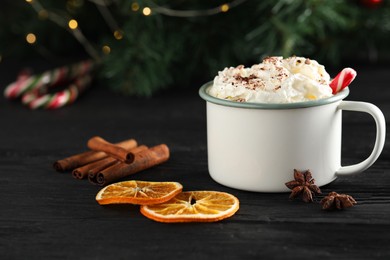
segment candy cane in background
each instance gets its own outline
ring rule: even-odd
[[[14,99],[21,97],[22,103],[32,109],[42,108],[49,109],[55,109],[74,102],[81,93],[90,86],[92,79],[91,75],[94,68],[93,62],[89,60],[68,66],[65,66],[36,75],[31,75],[31,73],[24,71],[19,75],[16,81],[7,86],[4,92],[5,97],[9,99]],[[55,93],[47,93],[52,89],[64,83],[68,84],[65,89],[60,90]]]
[[[86,60],[70,66],[65,66],[52,70],[47,71],[41,74],[35,75],[29,75],[23,74],[18,77],[17,81],[10,84],[5,88],[4,94],[6,98],[11,99],[15,99],[27,92],[35,90],[40,89],[45,86],[53,87],[61,83],[66,81],[70,81],[85,74],[90,73],[94,66],[92,60]]]
[[[345,68],[330,82],[330,86],[332,89],[332,93],[335,94],[339,92],[349,85],[355,78],[357,74],[355,70],[351,68]]]
[[[36,109],[40,108],[49,109],[56,109],[72,103],[76,100],[79,95],[89,87],[92,79],[90,75],[86,73],[86,75],[79,77],[73,82],[64,89],[55,93],[50,94],[50,93],[45,94],[39,93],[36,91],[30,91],[23,95],[22,100],[23,104],[27,105],[31,109]]]
[[[18,90],[21,89],[22,85],[25,85],[25,83],[31,76],[31,72],[28,70],[24,70],[19,73],[19,74],[16,81],[7,86],[4,92],[5,97],[11,99],[15,98],[17,95]]]

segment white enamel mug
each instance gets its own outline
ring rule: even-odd
[[[322,186],[331,182],[338,176],[358,173],[364,171],[376,161],[382,151],[385,141],[385,120],[382,112],[374,105],[366,102],[348,101],[342,101],[350,93],[348,88],[329,98],[319,100],[286,104],[242,103],[216,98],[208,94],[208,88],[213,84],[210,82],[200,87],[199,94],[207,102],[207,129],[208,167],[210,175],[216,182],[229,187],[243,190],[261,192],[281,192],[290,191],[284,184],[293,179],[293,169],[310,170],[317,186]],[[376,123],[376,138],[373,150],[368,158],[357,164],[341,167],[342,110],[356,111],[369,113],[374,119]]]

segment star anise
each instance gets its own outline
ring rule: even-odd
[[[311,170],[303,171],[299,171],[295,169],[294,170],[294,180],[291,181],[284,184],[288,187],[288,188],[292,190],[292,191],[289,197],[291,199],[296,197],[300,195],[302,195],[302,200],[305,202],[313,202],[313,194],[321,194],[321,189],[320,191],[319,187],[314,184],[315,180],[314,180],[310,171]]]
[[[322,209],[326,210],[339,209],[339,210],[345,208],[351,207],[358,203],[356,201],[352,196],[345,194],[337,194],[339,193],[332,191],[334,192],[331,192],[321,200]]]

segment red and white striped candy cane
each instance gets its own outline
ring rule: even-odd
[[[13,99],[16,95],[17,96],[18,89],[22,88],[21,87],[21,85],[25,84],[26,80],[28,80],[31,76],[31,72],[28,70],[24,70],[19,73],[19,74],[16,81],[7,86],[4,92],[5,97]]]
[[[56,109],[72,103],[76,100],[80,93],[81,93],[90,86],[90,83],[92,79],[90,75],[87,74],[77,78],[74,82],[73,82],[65,89],[52,94],[46,93],[48,94],[43,94],[36,91],[31,91],[24,94],[21,101],[31,109],[36,109],[40,108],[49,109]]]
[[[93,68],[93,62],[90,60],[86,60],[69,66],[65,66],[52,70],[47,71],[41,74],[29,76],[19,77],[17,81],[8,85],[5,89],[4,94],[6,98],[11,99],[15,99],[19,97],[25,93],[34,90],[39,89],[45,86],[53,87],[60,83],[73,80],[78,77],[90,72]]]
[[[351,68],[345,68],[330,82],[330,86],[332,89],[332,93],[335,94],[339,92],[349,85],[355,78],[357,74],[356,71]]]

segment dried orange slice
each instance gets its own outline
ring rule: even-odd
[[[153,220],[166,223],[181,222],[215,222],[229,217],[235,214],[239,207],[239,200],[234,196],[225,192],[209,191],[189,191],[180,193],[170,200],[161,204],[141,206],[141,213],[145,216]]]
[[[139,181],[125,181],[111,184],[107,186],[100,190],[96,196],[97,202],[102,205],[109,204],[113,204],[128,203],[133,204],[146,205],[166,202],[182,191],[182,185],[177,182],[159,182]]]

